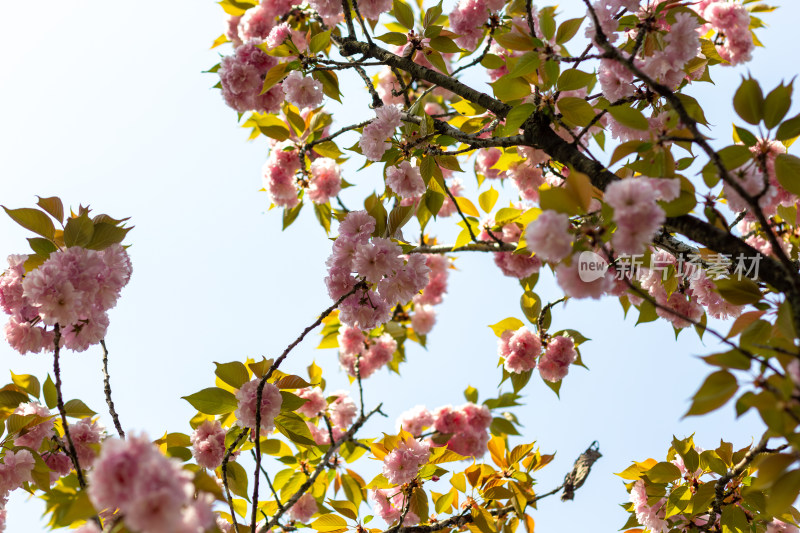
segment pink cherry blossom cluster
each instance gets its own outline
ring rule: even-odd
[[[341,436],[345,434],[355,419],[358,413],[358,408],[355,403],[346,391],[341,390],[333,393],[331,401],[327,406],[327,415],[331,425],[331,430],[329,431],[326,425],[321,428],[311,422],[307,422],[308,427],[315,442],[320,445],[331,443],[331,433],[333,433],[333,438],[338,440]],[[317,416],[324,411],[324,408],[313,415]],[[308,416],[307,412],[313,409],[309,409],[305,414]]]
[[[784,522],[778,519],[774,519],[768,523],[766,529],[766,533],[798,533],[800,530],[798,527],[792,524]]]
[[[657,203],[658,199],[673,200],[678,194],[669,194],[668,198],[663,198],[660,190],[653,186],[649,178],[637,177],[612,182],[606,189],[604,198],[606,203],[614,208],[613,219],[617,226],[612,241],[615,250],[620,253],[631,254],[642,254],[666,218],[664,211]],[[678,190],[669,192],[679,193],[680,182],[675,178],[674,183]]]
[[[550,338],[547,342],[545,352],[540,359],[539,364],[539,371],[542,378],[553,383],[560,381],[568,374],[569,366],[577,360],[577,353],[572,339],[564,336],[556,336]]]
[[[14,410],[13,414],[24,416],[32,415],[44,419],[33,425],[26,426],[25,431],[13,439],[16,446],[22,446],[30,448],[37,452],[40,448],[44,440],[52,438],[55,434],[54,429],[54,421],[49,410],[44,406],[35,401],[21,404]]]
[[[535,369],[537,359],[541,353],[542,345],[540,338],[535,334],[523,326],[516,330],[505,330],[498,342],[498,355],[504,359],[504,368],[509,372],[518,374]]]
[[[526,278],[538,272],[542,264],[541,259],[536,256],[531,257],[528,253],[504,252],[494,252],[494,262],[506,276],[521,279]],[[494,219],[488,218],[481,222],[482,231],[478,237],[482,240],[491,242],[497,239],[503,242],[516,244],[519,240],[522,233],[519,225],[513,222],[504,225],[499,229],[493,229],[496,225]]]
[[[460,36],[456,39],[456,43],[461,47],[468,50],[474,50],[483,36],[485,23],[486,23],[490,13],[502,10],[505,4],[503,0],[460,0],[449,16],[451,29]]]
[[[131,435],[125,440],[111,439],[105,442],[93,470],[89,474],[89,496],[96,509],[119,510],[124,517],[125,524],[129,529],[146,533],[202,533],[214,524],[215,517],[211,507],[214,499],[211,494],[203,493],[195,499],[191,472],[182,468],[180,462],[166,457],[144,436]]]
[[[298,194],[299,189],[295,175],[300,168],[299,152],[289,140],[276,144],[272,147],[268,158],[262,170],[262,177],[263,187],[268,193],[273,204],[280,207],[290,208],[294,207],[299,203]],[[323,183],[330,181],[329,179],[323,179]]]
[[[290,516],[292,520],[303,523],[308,523],[313,515],[318,512],[317,502],[311,493],[306,493],[301,496],[289,511]]]
[[[420,197],[425,192],[426,188],[425,184],[421,175],[419,167],[413,165],[408,161],[402,161],[399,165],[386,167],[386,185],[402,198],[410,198],[415,199]]]
[[[656,313],[662,318],[671,322],[676,329],[680,329],[690,326],[691,323],[677,315],[676,313],[696,321],[702,317],[703,309],[692,296],[691,291],[684,288],[681,279],[679,283],[679,289],[670,294],[667,293],[664,284],[663,274],[659,269],[678,264],[675,259],[670,253],[658,251],[653,254],[653,264],[659,267],[652,269],[645,268],[641,270],[639,277],[640,286],[651,295],[662,308],[656,307]],[[628,296],[633,305],[640,305],[644,299],[631,291]]]
[[[336,300],[348,293],[360,282],[365,284],[341,303],[339,319],[343,324],[366,331],[388,322],[395,304],[404,305],[428,284],[429,269],[423,256],[415,254],[404,258],[401,248],[389,239],[371,236],[375,226],[375,220],[365,211],[352,211],[346,216],[339,228],[340,234],[334,243],[332,253],[327,260],[328,272],[325,282],[330,296]]]
[[[439,407],[432,414],[434,421],[433,428],[442,435],[451,435],[446,445],[451,450],[464,456],[477,458],[483,456],[490,438],[488,429],[492,421],[491,411],[484,405],[479,405],[469,402],[457,408],[450,406]]]
[[[793,207],[797,202],[797,196],[783,188],[778,181],[775,172],[775,161],[778,155],[786,152],[786,148],[779,142],[762,139],[750,149],[756,160],[748,163],[731,173],[731,177],[739,184],[746,194],[752,197],[758,197],[758,204],[766,216],[775,215],[779,206]],[[750,205],[729,183],[725,182],[723,186],[723,190],[731,210],[738,212],[746,212],[752,209]],[[754,222],[755,217],[750,213],[747,219]]]
[[[350,377],[360,376],[363,380],[369,377],[392,360],[394,354],[397,349],[397,343],[389,334],[385,333],[375,338],[371,338],[366,335],[358,328],[344,326],[339,334],[339,360],[342,367]]]
[[[569,256],[572,252],[573,237],[570,233],[571,226],[568,215],[551,210],[544,210],[538,218],[529,224],[526,230],[525,238],[526,246],[542,259],[554,264]]]
[[[278,63],[277,59],[267,54],[257,46],[260,41],[251,41],[237,47],[233,54],[222,58],[218,72],[222,89],[222,95],[227,105],[239,112],[251,111],[273,113],[278,111],[285,95],[280,84],[273,86],[265,93],[261,94],[264,78],[267,72]]]
[[[436,320],[436,312],[434,306],[440,304],[443,300],[443,296],[447,289],[447,283],[449,275],[450,261],[446,256],[435,254],[425,254],[425,261],[430,271],[428,283],[421,292],[413,298],[414,311],[411,317],[411,323],[414,330],[418,335],[427,335],[432,330]]]
[[[107,311],[115,306],[122,288],[128,283],[132,270],[128,254],[121,245],[115,244],[101,251],[72,247],[54,253],[39,267],[26,273],[24,266],[27,255],[9,256],[9,268],[0,277],[0,307],[11,316],[5,328],[6,339],[12,347],[22,354],[50,351],[54,348],[54,329],[47,329],[58,324],[62,335],[62,346],[77,351],[83,351],[104,339],[109,322]]]
[[[369,494],[369,499],[374,505],[374,512],[389,525],[397,523],[403,516],[403,512],[408,506],[406,499],[403,492],[400,488],[390,488],[388,489],[381,489],[371,490]],[[420,518],[412,511],[408,511],[405,515],[403,522],[403,526],[412,526],[420,523]]]
[[[700,26],[695,16],[688,13],[675,13],[675,23],[670,25],[664,37],[665,45],[663,49],[654,51],[652,55],[639,59],[636,62],[640,69],[651,78],[671,88],[677,87],[686,77],[685,67],[688,62],[696,57],[700,51],[700,43],[698,30]]]
[[[449,437],[446,445],[451,450],[468,457],[480,457],[484,455],[489,438],[488,429],[492,421],[491,411],[484,405],[480,405],[470,402],[456,408],[449,405],[440,407],[432,412],[428,411],[424,406],[417,406],[401,415],[398,419],[398,427],[416,436],[420,436],[425,428],[431,427],[440,434]],[[434,441],[430,441],[430,446],[439,446]]]
[[[261,378],[255,378],[241,385],[235,396],[238,402],[237,408],[234,413],[237,419],[237,424],[245,427],[254,428],[256,424],[257,391]],[[282,397],[279,389],[273,383],[265,383],[262,392],[260,411],[260,422],[261,432],[271,432],[274,428],[274,419],[280,413],[282,402]]]
[[[341,189],[341,171],[339,166],[335,160],[327,157],[323,157],[314,160],[310,166],[310,170],[311,178],[309,184],[307,195],[310,200],[316,204],[326,204],[333,197],[337,196]]]
[[[725,0],[701,0],[690,6],[709,23],[703,27],[703,32],[712,31],[724,36],[724,44],[717,46],[717,50],[721,57],[731,65],[736,65],[750,60],[755,46],[752,35],[749,28],[750,24],[750,15],[745,6],[739,3]]]
[[[512,184],[518,189],[520,200],[528,202],[539,202],[539,189],[545,182],[545,178],[542,170],[530,157],[525,161],[512,164],[506,174],[510,179]],[[537,150],[536,152],[543,153]]]
[[[323,86],[321,82],[310,76],[305,76],[297,71],[293,71],[282,81],[282,87],[287,101],[293,104],[302,110],[318,107],[322,103],[324,95],[322,90]]]
[[[500,159],[503,152],[498,148],[491,147],[478,150],[475,165],[475,170],[477,174],[481,174],[487,179],[493,180],[496,179],[502,179],[506,177],[506,172],[493,167]]]
[[[577,352],[572,339],[561,335],[552,337],[546,340],[544,353],[541,352],[543,344],[540,338],[523,326],[517,330],[508,330],[504,332],[498,342],[498,355],[504,359],[504,367],[508,372],[521,373],[534,369],[539,361],[539,372],[543,379],[552,382],[557,382],[563,379],[568,373],[570,365],[577,360]]]
[[[664,519],[665,513],[665,506],[666,500],[663,498],[652,506],[648,505],[648,498],[644,481],[640,479],[634,483],[630,493],[630,502],[634,504],[634,511],[636,518],[642,526],[653,533],[666,533],[670,528],[668,524]]]
[[[308,387],[310,388],[301,389],[296,392],[297,396],[307,401],[302,406],[297,409],[297,412],[309,418],[314,418],[318,416],[326,410],[328,406],[327,400],[325,398],[322,390],[318,387]]]
[[[402,125],[402,121],[401,108],[397,105],[384,105],[375,109],[376,118],[366,126],[364,128],[359,144],[363,154],[366,158],[372,161],[380,161],[387,150],[391,147],[391,143],[385,141],[393,135],[396,129]]]
[[[599,299],[614,287],[614,275],[608,270],[603,276],[593,280],[584,280],[581,275],[580,270],[580,259],[581,253],[574,253],[565,261],[563,261],[555,268],[556,280],[559,286],[566,295],[570,297],[579,299],[586,298]]]
[[[3,462],[0,466],[0,498],[5,500],[11,491],[21,487],[26,482],[32,482],[32,472],[35,466],[36,461],[32,453],[29,450],[22,449],[15,451],[7,450],[3,458]]]
[[[69,426],[70,436],[73,442],[79,461],[81,468],[87,468],[93,465],[98,453],[98,446],[105,436],[105,427],[97,421],[87,417]]]
[[[412,437],[407,437],[385,456],[383,462],[382,473],[389,483],[396,485],[402,485],[411,481],[417,476],[421,467],[426,464],[430,455],[429,445],[420,442],[416,439]]]
[[[192,453],[198,465],[208,469],[214,470],[221,465],[226,451],[225,442],[225,437],[226,433],[219,421],[205,420],[197,427],[190,437],[192,445]]]

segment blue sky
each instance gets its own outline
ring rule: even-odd
[[[108,339],[114,396],[124,427],[148,432],[154,439],[166,430],[188,432],[193,410],[181,397],[213,384],[213,363],[278,354],[329,302],[322,280],[330,244],[308,210],[288,232],[280,232],[280,211],[270,211],[266,193],[258,192],[266,142],[246,142],[248,132],[236,126],[236,114],[222,103],[212,75],[201,74],[219,59],[208,46],[223,29],[222,11],[212,1],[38,2],[35,14],[27,3],[0,2],[0,37],[5,53],[5,72],[0,85],[0,203],[12,207],[31,206],[36,196],[60,195],[69,205],[88,204],[115,217],[129,216],[136,227],[129,235],[135,274],[112,315]],[[627,518],[618,506],[627,496],[620,479],[613,475],[634,460],[663,457],[673,436],[696,433],[695,441],[704,448],[717,447],[720,436],[742,448],[762,433],[762,423],[751,416],[735,421],[731,406],[712,416],[681,420],[689,399],[710,369],[694,356],[712,351],[686,331],[676,342],[671,327],[661,322],[635,327],[613,299],[598,302],[571,301],[554,314],[554,327],[574,327],[593,340],[581,349],[589,371],[575,367],[564,381],[560,400],[538,380],[526,388],[525,406],[514,410],[524,426],[525,442],[536,440],[544,452],[559,451],[553,464],[541,472],[540,487],[545,491],[559,484],[577,455],[596,439],[604,455],[574,502],[544,500],[534,514],[538,531],[571,529],[578,516],[598,531],[617,530]],[[487,254],[459,256],[427,352],[412,345],[400,377],[383,371],[366,381],[365,400],[370,406],[382,401],[390,419],[372,421],[364,434],[393,430],[396,416],[409,407],[464,403],[462,392],[469,384],[478,388],[482,400],[495,394],[500,374],[496,368],[496,338],[487,326],[511,315],[522,318],[517,281],[502,277]],[[778,12],[763,17],[772,26],[759,34],[765,46],[745,68],[717,70],[714,84],[693,88],[721,143],[730,143],[731,97],[741,74],[749,69],[766,90],[797,73],[795,32],[800,6],[788,1]],[[65,395],[84,399],[110,425],[103,400],[99,349],[64,356]],[[311,337],[287,359],[284,370],[299,373],[314,359],[325,368],[330,390],[349,387],[332,350],[316,351],[317,337]],[[45,505],[16,492],[11,498],[7,532],[33,532]],[[4,365],[17,373],[33,373],[43,379],[52,364],[45,356],[21,356],[0,344]],[[0,223],[0,254],[24,252],[28,234],[9,220]],[[344,177],[359,186],[344,197],[355,205],[356,197],[381,188],[374,173],[349,170]],[[334,118],[369,116],[361,94],[347,90],[344,107],[336,107]],[[561,297],[550,276],[544,273],[537,290],[546,301]],[[567,17],[579,16],[581,1],[567,0],[560,5]]]

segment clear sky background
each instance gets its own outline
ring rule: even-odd
[[[114,398],[124,427],[158,436],[166,430],[188,432],[193,409],[180,397],[214,384],[213,363],[276,355],[329,303],[322,279],[330,245],[308,209],[288,232],[281,232],[281,211],[270,211],[266,193],[258,192],[266,142],[246,142],[248,133],[236,126],[236,115],[212,88],[217,77],[200,73],[216,63],[219,55],[208,46],[223,30],[223,12],[214,2],[193,0],[118,2],[46,0],[32,4],[0,1],[0,34],[5,63],[0,85],[0,203],[10,207],[32,206],[36,196],[60,195],[68,205],[88,204],[115,217],[129,216],[136,227],[128,236],[135,274],[113,313],[108,337]],[[540,491],[557,486],[576,458],[595,438],[604,454],[574,502],[545,499],[534,513],[538,532],[575,530],[590,522],[594,531],[615,531],[623,525],[627,514],[616,505],[628,499],[620,477],[613,476],[634,460],[664,457],[673,436],[696,433],[695,442],[706,449],[718,446],[720,436],[742,448],[762,433],[763,423],[748,415],[736,422],[731,405],[711,416],[681,420],[692,394],[711,369],[695,357],[715,348],[699,342],[692,332],[684,332],[676,342],[671,327],[662,321],[635,327],[615,300],[572,301],[554,314],[554,328],[574,327],[593,340],[581,348],[590,371],[574,367],[564,382],[560,400],[537,379],[526,390],[525,405],[514,411],[524,425],[524,442],[536,440],[544,452],[558,451],[554,463],[541,472]],[[396,415],[415,405],[461,404],[467,384],[478,388],[482,399],[495,396],[500,373],[496,368],[496,337],[486,326],[509,316],[521,317],[518,282],[502,276],[486,253],[460,256],[427,351],[410,344],[401,377],[382,371],[364,383],[367,405],[383,402],[390,419],[372,421],[363,435],[393,430]],[[771,28],[758,34],[765,46],[744,69],[716,69],[715,84],[691,89],[700,100],[721,144],[730,144],[731,99],[741,74],[749,69],[766,90],[797,74],[796,29],[800,8],[794,1],[785,3],[778,12],[763,16]],[[102,390],[100,348],[78,354],[66,353],[62,364],[66,398],[80,397],[98,412],[109,427]],[[285,363],[283,370],[300,374],[313,359],[325,368],[330,390],[348,387],[335,350],[317,351],[318,336],[312,335]],[[43,531],[44,503],[16,491],[8,506],[9,533]],[[4,368],[45,378],[53,362],[43,355],[21,357],[3,343],[0,348]],[[0,255],[26,252],[28,232],[0,217]],[[370,115],[356,83],[333,114],[339,124]],[[359,186],[344,196],[352,204],[380,185],[375,174],[348,171],[345,179]],[[544,273],[537,289],[546,302],[561,297],[550,276]],[[580,0],[566,0],[560,10],[571,17],[582,14]]]

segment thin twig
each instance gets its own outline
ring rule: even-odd
[[[57,395],[57,406],[61,417],[64,434],[68,447],[67,451],[72,461],[74,467],[76,471],[78,483],[81,488],[86,488],[86,485],[75,446],[69,431],[69,425],[63,399],[59,359],[60,355],[60,342],[62,337],[59,324],[55,324],[54,329],[54,366],[55,384]]]
[[[100,343],[103,350],[103,363],[104,385],[104,390],[108,407],[116,429],[120,437],[123,439],[125,438],[125,433],[122,428],[112,397],[112,392],[110,384],[110,375],[108,369],[108,357],[109,353],[104,339],[100,341]]]
[[[245,427],[231,444],[228,448],[221,464],[222,479],[232,519],[235,532],[239,533],[239,526],[236,517],[233,505],[233,501],[228,482],[227,469],[228,463],[233,451],[242,439],[250,430],[249,428]]]
[[[363,287],[363,282],[355,285],[352,289],[342,296],[332,305],[322,312],[314,322],[303,330],[299,336],[290,344],[286,348],[281,355],[273,363],[259,382],[256,395],[255,424],[254,430],[255,434],[256,466],[255,470],[252,503],[251,526],[252,531],[255,531],[257,519],[259,479],[260,479],[259,473],[261,465],[261,450],[260,446],[261,424],[261,407],[263,395],[263,390],[268,380],[277,368],[288,355],[305,337],[310,332],[323,322],[321,321],[337,308],[345,299],[354,294]]]
[[[380,412],[381,404],[375,408],[365,416],[360,416],[339,441],[335,442],[332,441],[330,446],[311,475],[308,478],[298,489],[285,504],[283,510],[278,510],[274,516],[263,527],[266,532],[276,526],[283,514],[295,504],[300,498],[314,483],[323,470],[327,467],[330,459],[338,450],[341,445],[351,440],[355,434],[372,415]]]

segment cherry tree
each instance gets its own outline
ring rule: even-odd
[[[136,239],[128,220],[95,213],[87,206],[68,211],[58,197],[40,197],[35,207],[4,207],[11,219],[33,233],[27,254],[11,255],[0,281],[0,305],[8,317],[4,336],[14,350],[53,358],[52,376],[16,375],[0,394],[4,434],[0,482],[4,498],[17,489],[44,498],[50,526],[81,531],[167,532],[309,530],[325,533],[427,533],[467,529],[488,533],[533,532],[537,502],[545,498],[574,499],[601,455],[598,443],[590,443],[558,486],[539,489],[536,473],[554,459],[521,431],[515,408],[530,389],[546,387],[558,394],[590,341],[575,328],[553,330],[552,323],[569,299],[615,300],[640,323],[657,321],[679,334],[703,337],[713,346],[687,415],[700,416],[733,404],[737,413],[758,412],[764,436],[750,446],[726,442],[705,451],[688,436],[618,469],[626,490],[627,531],[795,531],[800,515],[792,505],[800,492],[797,429],[800,418],[800,293],[798,211],[800,160],[787,152],[800,133],[800,116],[789,117],[793,82],[765,88],[749,76],[727,95],[739,119],[732,128],[733,143],[720,147],[691,88],[712,81],[714,72],[750,61],[768,6],[751,1],[587,0],[574,14],[528,1],[461,0],[453,6],[383,0],[221,1],[229,29],[213,43],[223,52],[209,72],[218,77],[222,98],[254,138],[265,136],[271,145],[262,171],[264,192],[284,231],[310,210],[329,238],[318,240],[326,249],[328,308],[309,311],[308,323],[279,354],[216,363],[212,385],[183,398],[198,412],[187,424],[156,439],[126,430],[113,402],[106,342],[109,316],[133,273],[126,246]],[[364,434],[364,424],[383,414],[382,405],[364,402],[371,376],[386,369],[402,375],[408,349],[436,335],[436,318],[459,254],[490,254],[499,272],[520,282],[520,308],[490,326],[497,338],[498,396],[480,401],[478,391],[468,386],[464,401],[438,406],[413,405],[381,434]],[[65,400],[59,364],[64,352],[82,352],[94,346],[102,350],[106,399],[113,436],[82,400]],[[336,350],[350,389],[327,391],[324,369],[312,361],[305,375],[286,373],[281,366],[318,327],[320,350]],[[357,123],[330,112],[326,101],[360,98],[340,90],[345,75],[361,83],[369,119]],[[563,297],[546,302],[536,293],[541,270],[551,269]],[[340,193],[353,186],[360,205],[347,207]]]

